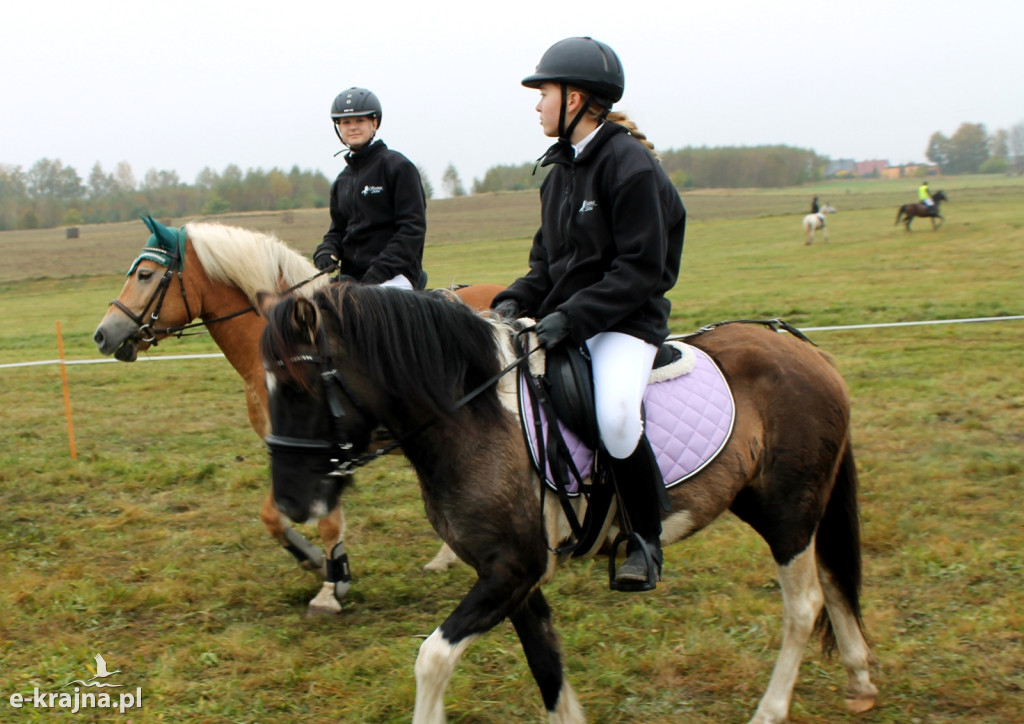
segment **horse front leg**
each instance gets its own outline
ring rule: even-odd
[[[318,519],[318,528],[325,550],[328,554],[324,561],[324,580],[321,589],[308,605],[307,610],[308,616],[340,614],[341,606],[350,588],[351,578],[347,555],[342,540],[344,532],[345,520],[340,501],[328,514]]]
[[[443,724],[446,720],[444,709],[444,693],[460,658],[471,643],[516,611],[529,594],[533,584],[540,574],[529,580],[508,573],[522,567],[508,561],[499,561],[491,568],[491,572],[481,576],[453,612],[421,645],[415,664],[416,692],[413,724]],[[505,571],[504,576],[494,571]]]
[[[778,566],[783,602],[783,625],[782,644],[768,687],[759,704],[750,724],[779,724],[787,719],[794,687],[804,651],[824,602],[824,597],[818,576],[813,539],[811,544],[787,564]]]
[[[309,570],[322,572],[324,561],[323,553],[311,543],[300,533],[292,527],[278,509],[276,505],[271,491],[264,502],[260,512],[260,519],[269,535],[280,543],[287,551],[293,555],[302,567]]]
[[[580,724],[586,720],[574,691],[565,679],[560,644],[551,622],[551,611],[540,589],[536,589],[522,606],[513,613],[510,617],[522,645],[532,673],[540,689],[547,712],[550,724]]]

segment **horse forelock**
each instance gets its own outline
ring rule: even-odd
[[[385,287],[356,285],[334,285],[315,296],[318,303],[333,308],[341,339],[349,354],[358,358],[375,385],[397,398],[428,406],[433,415],[451,416],[457,399],[495,376],[499,369],[499,352],[492,323],[463,304],[432,294]],[[477,408],[497,412],[500,408],[496,392],[491,387],[471,403]]]
[[[192,222],[185,225],[188,237],[207,276],[214,280],[237,287],[251,303],[256,303],[256,294],[261,291],[281,291],[315,275],[316,269],[310,261],[273,235],[232,226],[206,222]],[[326,284],[326,278],[321,276],[300,292],[305,294]]]
[[[260,350],[267,373],[286,384],[296,384],[308,392],[314,391],[308,377],[302,373],[312,340],[307,335],[305,330],[300,330],[293,321],[296,298],[289,296],[284,298],[267,312],[267,324],[261,334],[260,341]]]

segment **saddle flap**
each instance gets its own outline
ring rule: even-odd
[[[555,412],[559,420],[580,438],[584,444],[593,449],[597,448],[600,437],[596,419],[592,374],[589,357],[583,348],[573,345],[561,344],[546,352],[546,363],[545,384]]]

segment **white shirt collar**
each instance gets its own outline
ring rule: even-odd
[[[598,125],[595,129],[578,143],[573,146],[575,152],[575,156],[578,157],[589,143],[596,135],[603,125],[603,123]]]

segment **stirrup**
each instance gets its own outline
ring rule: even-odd
[[[661,561],[656,558],[651,547],[644,538],[635,531],[631,533],[620,532],[612,544],[612,549],[609,556],[609,586],[611,590],[626,592],[641,592],[655,590],[661,574]],[[616,557],[621,544],[627,541],[638,543],[638,549],[643,556],[647,573],[647,580],[617,580],[616,565]]]

